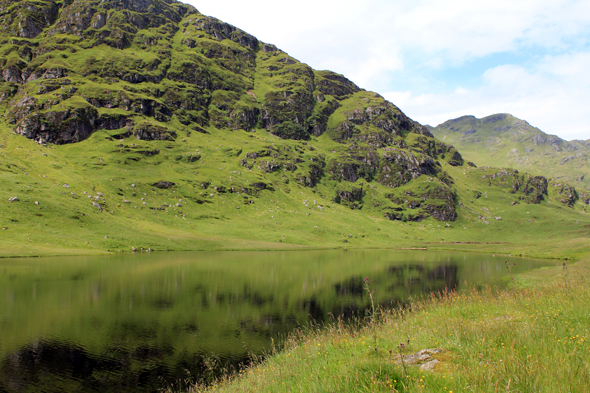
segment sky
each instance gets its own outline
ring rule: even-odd
[[[590,0],[566,0],[315,0],[281,1],[271,0],[182,0],[195,6],[200,12],[231,24],[255,36],[263,42],[274,44],[293,57],[317,70],[329,70],[343,74],[362,88],[379,93],[416,121],[435,126],[447,120],[466,115],[482,117],[498,113],[510,113],[549,134],[557,135],[567,140],[590,138]]]

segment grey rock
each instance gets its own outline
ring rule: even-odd
[[[403,355],[403,362],[408,365],[419,364],[425,361],[429,361],[420,365],[431,368],[427,371],[431,371],[435,364],[439,362],[438,360],[432,359],[433,355],[443,352],[438,348],[436,349],[424,349],[412,354]],[[393,359],[396,364],[401,364],[402,358],[398,353]],[[433,363],[429,366],[424,366],[429,363]]]

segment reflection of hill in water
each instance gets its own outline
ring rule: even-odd
[[[27,391],[50,392],[154,392],[163,386],[162,376],[175,376],[179,379],[187,377],[186,370],[195,370],[201,373],[204,378],[210,378],[214,375],[206,373],[209,354],[201,353],[189,354],[184,352],[173,370],[169,369],[165,359],[173,355],[174,349],[170,347],[140,347],[130,350],[119,347],[110,348],[108,356],[97,356],[77,345],[54,341],[38,341],[11,354],[0,364],[1,373],[0,392],[22,392]],[[248,364],[249,358],[233,359],[234,364]]]
[[[115,304],[134,302],[132,307],[149,310],[140,320],[123,316],[106,325],[95,317],[83,320],[81,328],[91,335],[99,322],[107,330],[99,350],[89,350],[80,343],[72,344],[66,340],[36,340],[4,356],[0,370],[0,392],[21,392],[35,387],[45,391],[153,391],[162,385],[161,375],[172,381],[186,377],[186,369],[194,376],[206,377],[205,357],[218,352],[221,365],[237,365],[249,359],[243,343],[254,342],[248,350],[258,353],[266,342],[312,320],[319,323],[324,322],[331,316],[347,319],[365,315],[365,309],[370,308],[370,300],[363,284],[364,276],[354,275],[333,284],[325,284],[297,299],[269,291],[264,285],[257,287],[245,284],[239,289],[232,286],[217,286],[216,290],[205,282],[188,282],[192,290],[178,292],[174,297],[161,292],[142,300],[132,289],[124,300],[120,292],[109,298]],[[458,270],[456,265],[445,265],[434,267],[418,265],[392,265],[371,276],[371,289],[375,289],[375,298],[380,306],[388,307],[402,303],[412,296],[456,287]],[[187,313],[186,296],[193,300],[192,311],[199,310],[192,320],[177,318],[161,319],[162,314],[173,313],[179,307]],[[110,288],[95,283],[88,288],[95,298],[107,295]],[[233,312],[234,317],[224,320],[222,325],[211,328],[220,312]],[[188,347],[185,341],[192,336]]]
[[[454,265],[444,265],[432,268],[419,265],[394,265],[387,268],[383,274],[371,277],[371,290],[375,290],[375,299],[380,307],[389,308],[406,302],[409,297],[441,291],[445,289],[455,289],[457,285],[458,266]],[[332,305],[330,313],[335,316],[340,316],[345,320],[355,317],[362,317],[370,307],[370,300],[361,276],[357,276],[335,284],[334,287],[338,301],[336,305]],[[324,321],[323,315],[311,315],[315,321]]]
[[[203,356],[218,355],[220,365],[237,364],[248,359],[249,353],[261,354],[271,341],[313,320],[320,323],[340,315],[345,319],[363,315],[371,303],[362,281],[368,276],[378,304],[387,307],[401,303],[424,292],[439,291],[468,282],[474,286],[494,280],[507,273],[502,259],[481,255],[422,252],[394,252],[390,250],[351,250],[347,251],[174,253],[104,257],[28,259],[0,261],[0,393],[30,391],[155,391],[163,385],[160,376],[170,382],[185,378],[188,369],[194,377],[206,375]],[[512,258],[517,263],[513,268],[514,273],[549,264],[545,262]]]

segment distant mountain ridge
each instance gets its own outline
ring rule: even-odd
[[[523,120],[508,114],[496,114],[479,119],[473,116],[464,116],[447,121],[435,127],[428,126],[429,130],[438,138],[455,146],[467,160],[472,161],[481,166],[511,167],[533,173],[543,174],[556,179],[569,182],[577,187],[590,188],[590,140],[582,140],[566,141],[554,135],[547,134]]]

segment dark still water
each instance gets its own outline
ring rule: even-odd
[[[501,276],[510,272],[504,267],[505,258],[480,255],[431,252],[370,250],[366,251],[227,252],[156,253],[102,257],[73,257],[0,260],[0,392],[155,392],[167,382],[186,378],[188,369],[193,377],[204,375],[203,359],[215,354],[222,363],[235,364],[247,360],[249,352],[260,354],[272,340],[314,320],[321,323],[332,316],[362,314],[371,304],[362,284],[364,277],[370,277],[377,301],[384,305],[400,302],[423,293],[468,285],[499,284]],[[550,261],[509,258],[513,273],[555,264]]]

